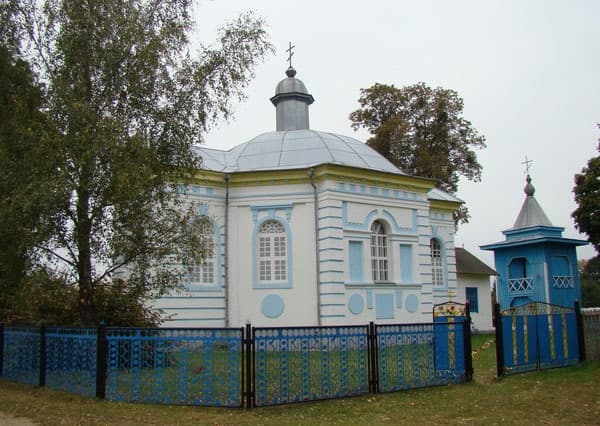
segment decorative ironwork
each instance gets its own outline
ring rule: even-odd
[[[559,367],[576,364],[579,360],[578,335],[576,313],[574,309],[566,307],[538,302],[511,308],[500,313],[500,320],[502,341],[500,346],[503,350],[503,360],[504,364],[499,374],[511,374],[548,368]]]
[[[440,304],[434,306],[433,313],[434,317],[464,317],[466,314],[466,308],[464,304],[450,301]]]
[[[156,403],[173,403],[210,406],[242,406],[242,329],[120,329],[108,328],[107,333],[108,361],[107,370],[106,397],[111,400]]]
[[[379,391],[386,392],[438,385],[461,381],[465,376],[464,359],[457,355],[464,355],[464,349],[457,349],[463,345],[462,332],[462,323],[433,323],[435,324],[381,325],[376,327],[377,340]]]
[[[509,289],[509,293],[530,294],[533,292],[533,279],[525,277],[526,278],[520,278],[508,279]]]
[[[4,333],[3,377],[13,381],[23,383],[35,385],[39,385],[40,369],[40,329],[36,327],[20,327],[4,326]]]
[[[553,279],[553,287],[556,288],[564,289],[569,288],[574,288],[573,277],[571,276],[554,276]]]
[[[253,335],[255,350],[255,405],[262,406],[366,394],[369,390],[368,361],[368,328],[364,326],[344,326],[340,327],[329,327],[255,328]]]
[[[51,327],[46,330],[46,385],[51,388],[58,389],[73,393],[91,397],[95,395],[96,387],[96,362],[97,358],[96,347],[97,337],[95,328],[75,328]]]

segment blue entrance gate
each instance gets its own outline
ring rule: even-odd
[[[533,302],[500,312],[497,304],[496,311],[496,331],[498,376],[572,365],[577,364],[581,358],[580,344],[581,346],[579,309],[537,302]]]

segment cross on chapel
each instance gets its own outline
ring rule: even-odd
[[[526,166],[526,170],[525,172],[529,177],[529,172],[531,164],[533,161],[528,159],[526,155],[525,161],[520,164],[524,164]]]
[[[292,57],[294,53],[292,49],[295,48],[295,45],[292,45],[290,41],[289,43],[289,48],[285,50],[289,54],[288,57],[289,67],[292,67]]]

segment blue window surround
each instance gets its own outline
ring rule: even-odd
[[[292,204],[281,204],[283,205],[261,206],[251,206],[255,225],[252,234],[252,276],[253,288],[258,289],[287,289],[292,288],[293,278],[292,273],[293,269],[292,258],[292,240],[291,229],[288,221],[291,217]],[[258,233],[263,223],[269,220],[274,220],[279,222],[284,226],[286,237],[286,254],[287,280],[283,281],[260,281],[258,277]],[[277,215],[278,211],[284,211],[285,218]],[[266,215],[258,218],[259,213],[266,210]]]
[[[470,312],[478,313],[479,312],[478,307],[478,288],[476,287],[467,287],[465,288],[466,300],[470,306]]]
[[[190,284],[190,275],[187,271],[187,267],[184,278],[185,287],[187,291],[215,291],[220,290],[222,281],[222,273],[221,269],[222,261],[222,254],[223,244],[221,236],[221,229],[213,219],[209,217],[208,219],[213,229],[214,235],[213,233],[214,249],[215,250],[214,257],[214,282],[211,284],[200,285]]]
[[[363,271],[363,242],[350,240],[349,243],[349,274],[350,282],[361,282],[364,280]]]

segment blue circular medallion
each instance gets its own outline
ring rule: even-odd
[[[419,304],[419,300],[417,296],[415,295],[410,295],[406,297],[405,304],[406,308],[408,312],[413,313],[417,312]]]
[[[348,306],[351,313],[356,315],[361,313],[363,311],[364,307],[364,301],[361,295],[357,294],[353,294],[349,299]]]
[[[284,304],[283,300],[278,294],[272,294],[265,297],[262,302],[261,307],[262,312],[266,317],[273,318],[277,318],[283,313],[284,309]]]

